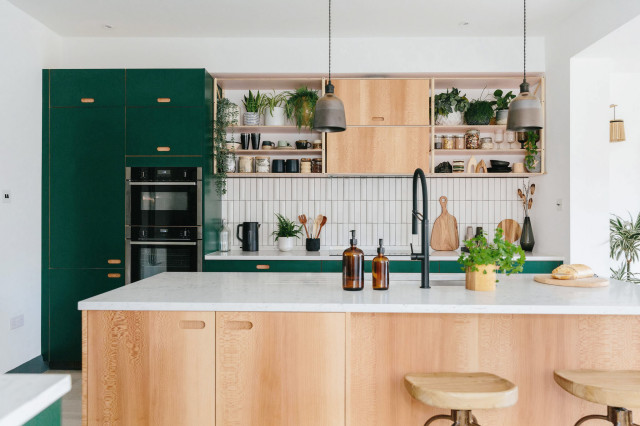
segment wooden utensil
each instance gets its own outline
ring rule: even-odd
[[[320,224],[319,228],[317,232],[317,235],[313,238],[319,238],[319,236],[323,227],[327,222],[327,218],[326,216],[322,216],[322,220]]]
[[[503,236],[506,241],[513,243],[518,240],[521,236],[522,231],[521,227],[518,222],[512,219],[505,219],[498,224],[498,228],[501,228],[503,231]]]
[[[312,238],[315,238],[315,236],[317,232],[319,226],[322,221],[323,215],[319,215],[315,218],[312,231]]]
[[[298,216],[299,221],[304,227],[306,234],[307,238],[311,238],[309,236],[309,233],[306,225],[307,221],[307,219],[306,215],[303,214]]]
[[[578,287],[592,288],[601,287],[605,287],[609,285],[609,280],[605,278],[595,277],[586,278],[571,280],[561,280],[552,278],[552,274],[545,274],[543,275],[538,275],[534,276],[534,280],[539,283],[559,286]]]
[[[430,245],[434,250],[443,251],[449,251],[456,250],[459,246],[458,227],[456,218],[447,211],[447,197],[441,196],[439,200],[442,210],[441,214],[434,223],[433,228]]]

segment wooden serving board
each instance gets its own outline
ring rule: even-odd
[[[434,223],[430,243],[432,249],[439,251],[452,251],[458,249],[459,245],[458,227],[456,218],[447,211],[447,197],[441,196],[439,200],[442,210],[441,214]]]
[[[534,280],[539,283],[559,286],[578,287],[592,288],[601,287],[605,287],[609,285],[609,280],[605,278],[595,277],[578,279],[574,280],[561,280],[552,278],[552,274],[546,274],[544,275],[538,275],[534,276]]]
[[[519,239],[521,235],[522,231],[521,226],[515,220],[511,219],[505,219],[498,224],[498,228],[503,229],[503,235],[506,241],[513,243]]]

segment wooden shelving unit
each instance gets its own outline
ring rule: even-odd
[[[436,149],[432,151],[432,155],[441,156],[457,156],[464,155],[462,156],[481,155],[526,155],[526,150],[522,149],[464,149],[460,150],[456,149]]]
[[[298,129],[296,125],[274,126],[266,126],[234,126],[229,128],[228,131],[233,131],[236,133],[262,133],[285,134],[298,134],[302,136],[304,135],[317,134],[318,136],[322,133],[311,129],[306,128]]]
[[[237,156],[241,155],[262,156],[278,157],[281,156],[295,156],[306,157],[304,156],[316,157],[323,154],[323,149],[270,149],[246,150],[238,149],[229,151]]]

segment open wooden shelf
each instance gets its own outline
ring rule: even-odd
[[[413,174],[352,174],[344,173],[338,174],[316,173],[228,173],[227,178],[253,178],[257,177],[270,178],[338,178],[358,177],[365,178],[387,178],[392,177],[411,178]],[[540,176],[546,173],[425,173],[425,177],[440,178],[520,178]]]
[[[297,126],[293,125],[277,126],[263,126],[232,126],[227,129],[228,132],[232,130],[237,133],[276,133],[285,134],[297,133],[302,135],[317,134],[321,133],[312,129],[304,128],[298,130]]]
[[[527,151],[523,149],[435,149],[431,152],[435,155],[442,156],[471,155],[526,155]]]
[[[323,177],[327,177],[327,174],[317,173],[228,173],[227,176],[229,178],[250,178],[254,177],[277,178],[294,178]]]
[[[506,131],[506,125],[472,125],[464,124],[466,125],[446,126],[442,126],[436,125],[432,126],[435,133],[464,133],[468,130],[474,129],[479,131],[482,133],[490,133],[494,132],[498,130]]]
[[[238,156],[246,155],[269,156],[306,156],[304,155],[315,156],[322,155],[322,149],[274,149],[245,150],[239,149],[241,150],[234,150],[228,151]]]
[[[222,77],[218,76],[216,79],[219,86],[225,90],[286,90],[294,90],[300,87],[306,86],[311,89],[322,90],[322,77],[261,77],[255,76],[243,77],[239,76],[235,77]]]

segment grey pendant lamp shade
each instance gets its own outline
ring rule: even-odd
[[[523,81],[520,87],[520,94],[510,103],[507,122],[507,130],[512,131],[533,131],[543,129],[543,122],[542,107],[539,99],[534,94],[530,93],[529,85],[526,80],[526,0],[524,0],[524,54]]]
[[[327,84],[325,86],[325,95],[320,98],[316,104],[313,126],[315,130],[323,132],[341,132],[346,130],[346,123],[345,112],[343,103],[334,93],[334,87],[331,83],[331,0],[329,0],[329,76]]]

